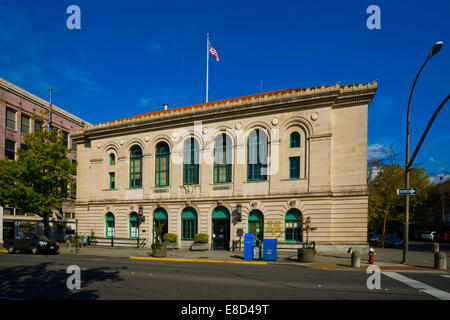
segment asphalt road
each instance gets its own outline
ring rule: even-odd
[[[409,279],[418,281],[423,287],[415,288],[395,279],[381,274],[381,289],[368,290],[366,283],[369,276],[364,270],[321,270],[304,267],[272,264],[266,265],[245,265],[131,260],[126,258],[117,258],[86,256],[74,256],[62,255],[54,256],[19,254],[0,254],[0,299],[54,299],[95,300],[99,299],[204,300],[319,300],[323,299],[340,300],[379,300],[418,299],[423,300],[438,299],[435,295],[424,292],[424,287],[428,285],[438,292],[449,295],[450,291],[450,279],[442,273],[399,273]],[[66,272],[69,265],[78,265],[81,270],[81,289],[68,290],[66,283],[69,276]]]

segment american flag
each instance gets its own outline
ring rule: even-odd
[[[219,57],[217,52],[213,47],[211,43],[210,46],[210,50],[209,50],[211,54],[215,56],[216,58],[217,63],[219,61]]]

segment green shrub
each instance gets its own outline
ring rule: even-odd
[[[177,234],[171,233],[167,233],[163,236],[163,240],[171,242],[177,242]]]
[[[199,233],[194,236],[194,242],[197,243],[208,243],[209,237],[209,235],[204,233]]]
[[[164,245],[158,242],[154,242],[156,243],[152,243],[151,248],[154,249],[161,249],[163,246]]]

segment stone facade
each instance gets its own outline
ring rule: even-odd
[[[258,210],[262,213],[262,235],[265,239],[276,238],[280,249],[300,248],[306,234],[287,239],[287,212],[301,213],[300,221],[308,216],[317,230],[308,235],[320,251],[344,250],[367,245],[368,194],[366,182],[367,136],[368,107],[377,89],[376,81],[370,84],[336,85],[277,91],[143,114],[116,121],[87,127],[83,130],[72,134],[72,139],[78,143],[78,157],[76,214],[80,232],[86,234],[94,231],[97,237],[105,237],[107,233],[105,219],[107,214],[114,216],[114,238],[131,238],[130,213],[142,211],[146,220],[140,225],[139,237],[147,239],[147,244],[153,241],[153,217],[157,208],[163,208],[168,216],[168,232],[178,234],[178,246],[189,247],[193,240],[183,240],[183,210],[188,207],[194,209],[197,214],[197,233],[209,234],[211,248],[217,235],[213,229],[213,216],[217,207],[225,208],[231,218],[225,222],[229,228],[227,248],[240,239],[239,232],[249,233],[249,214]],[[266,180],[248,181],[249,138],[256,129],[266,134],[268,167]],[[226,133],[231,142],[231,183],[214,183],[214,140],[222,133]],[[192,184],[184,184],[183,162],[185,141],[192,137],[199,143],[199,182]],[[169,182],[167,186],[156,186],[156,146],[164,141],[170,148]],[[142,151],[142,180],[138,188],[130,188],[130,150],[136,146]],[[300,157],[299,176],[292,177],[289,160],[294,157]],[[300,135],[300,146],[295,148],[290,148],[290,137],[295,131]],[[110,173],[114,173],[115,181],[114,189],[110,184]],[[109,157],[112,153],[115,161],[112,165]]]

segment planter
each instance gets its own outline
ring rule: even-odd
[[[153,248],[152,251],[152,256],[155,257],[166,257],[167,255],[167,249],[165,245],[162,245],[161,248]]]
[[[164,244],[165,245],[167,249],[178,249],[178,243],[176,242],[171,242],[165,241]]]
[[[206,251],[210,248],[209,247],[208,243],[193,243],[190,248],[190,250],[195,251]]]
[[[315,256],[316,252],[315,249],[309,249],[301,248],[303,249],[298,249],[298,261],[301,262],[314,262],[315,260]]]

